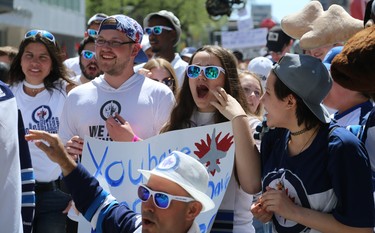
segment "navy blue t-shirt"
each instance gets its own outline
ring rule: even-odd
[[[331,131],[333,124],[324,124],[319,130],[317,135],[311,145],[303,152],[295,156],[289,156],[287,148],[290,131],[278,128],[271,130],[263,136],[261,145],[262,177],[263,193],[268,185],[275,189],[284,190],[293,202],[304,207],[331,214],[340,222],[351,227],[373,227],[374,206],[370,167],[363,144],[350,132],[344,128],[338,127]],[[311,232],[307,227],[274,214],[273,219],[274,226],[278,233],[285,232],[291,233],[298,232]]]

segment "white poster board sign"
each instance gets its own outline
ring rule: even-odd
[[[84,148],[82,156],[82,163],[87,170],[97,178],[105,190],[109,191],[120,202],[125,202],[129,208],[138,213],[140,213],[142,203],[137,196],[137,191],[138,185],[147,182],[136,169],[152,169],[174,150],[178,150],[196,158],[207,167],[210,179],[206,193],[215,203],[215,208],[199,215],[196,220],[200,228],[202,233],[209,232],[231,177],[234,160],[234,145],[232,129],[230,122],[211,125],[168,132],[139,142],[117,142],[103,141],[88,137],[85,139]],[[95,232],[90,228],[90,224],[80,215],[78,233],[85,233]]]
[[[222,46],[229,49],[244,48],[258,47],[262,47],[266,45],[267,40],[266,42],[267,32],[268,32],[267,28],[258,28],[254,29],[244,29],[240,31],[232,31],[222,32],[221,38],[222,42]]]
[[[238,31],[246,31],[250,30],[254,28],[253,20],[252,18],[248,18],[243,20],[239,20],[238,19],[237,24]]]

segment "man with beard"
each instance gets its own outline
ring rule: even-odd
[[[180,56],[175,50],[175,48],[180,40],[181,32],[181,27],[179,19],[171,12],[165,10],[161,10],[161,11],[148,14],[144,19],[143,23],[145,32],[145,34],[148,34],[151,47],[154,53],[154,57],[160,57],[166,60],[171,63],[177,75],[179,87],[183,85],[185,70],[188,63],[183,60]],[[136,70],[140,68],[138,65],[135,69]]]
[[[98,31],[100,24],[104,19],[108,17],[109,16],[103,13],[97,13],[90,18],[87,23],[87,27],[84,33],[84,38],[85,38],[89,36],[96,37],[98,33]],[[71,70],[72,76],[73,78],[75,75],[79,75],[81,74],[81,70],[79,66],[79,61],[80,53],[78,53],[78,56],[66,59],[63,64],[70,70]]]
[[[78,75],[72,78],[73,80],[79,84],[83,84],[88,82],[92,80],[102,74],[104,73],[99,69],[95,55],[95,40],[92,36],[88,36],[81,41],[78,51],[78,54],[80,54],[79,59],[79,64],[81,72],[81,75]]]
[[[35,141],[36,146],[45,152],[49,158],[61,167],[64,178],[64,182],[70,191],[78,209],[91,224],[96,233],[118,233],[123,232],[146,233],[200,233],[201,229],[195,219],[200,213],[209,211],[216,205],[206,193],[208,186],[209,176],[205,166],[195,158],[179,151],[173,151],[152,170],[138,170],[147,182],[138,186],[138,196],[141,201],[141,215],[135,213],[124,202],[120,203],[109,193],[102,188],[97,180],[85,169],[81,163],[76,163],[66,151],[62,143],[57,136],[43,131],[31,130],[25,139]]]

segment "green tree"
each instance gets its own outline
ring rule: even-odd
[[[106,0],[86,0],[86,17],[87,19],[96,13],[102,12],[109,15],[118,14],[124,14],[136,19],[143,27],[143,19],[147,14],[161,10],[167,10],[172,12],[180,19],[182,30],[182,35],[178,49],[178,51],[186,46],[194,46],[199,47],[205,44],[210,44],[210,35],[212,31],[219,30],[221,26],[227,22],[226,16],[218,21],[214,21],[210,19],[205,7],[205,0],[188,0],[190,1],[182,0],[114,0],[110,1]]]

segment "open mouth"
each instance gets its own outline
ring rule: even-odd
[[[87,67],[90,72],[96,72],[98,69],[99,68],[95,65],[92,64]]]
[[[150,227],[156,224],[148,219],[144,218],[142,220],[142,225],[145,229],[145,227]]]
[[[199,98],[203,98],[208,94],[209,90],[207,86],[201,85],[199,86],[197,86],[196,89],[197,93]]]

